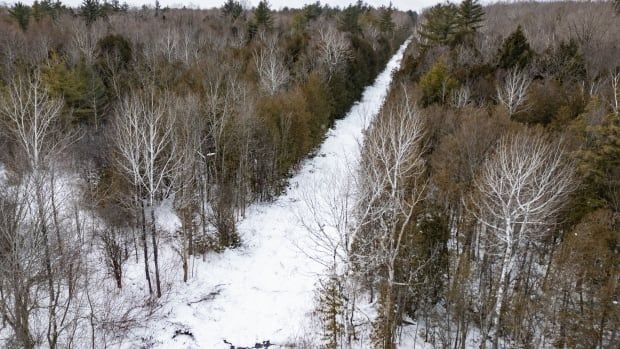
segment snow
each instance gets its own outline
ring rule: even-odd
[[[388,63],[386,68],[365,91],[361,100],[355,104],[345,118],[336,122],[316,156],[305,161],[298,173],[291,180],[287,192],[272,203],[252,205],[238,227],[243,241],[243,247],[218,254],[209,254],[204,262],[199,258],[192,259],[193,274],[187,284],[171,286],[161,318],[149,323],[147,333],[141,335],[159,348],[231,348],[224,340],[236,346],[252,346],[267,340],[281,347],[312,336],[309,323],[314,306],[315,288],[318,277],[325,267],[301,251],[312,242],[299,219],[299,213],[304,214],[303,193],[315,189],[315,183],[327,182],[334,173],[347,174],[337,168],[344,163],[354,163],[359,156],[359,148],[364,130],[379,111],[391,85],[393,71],[399,67],[408,40],[401,47]],[[170,210],[158,210],[158,225],[173,229],[178,225],[178,220]],[[164,259],[179,259],[169,251],[164,251]]]

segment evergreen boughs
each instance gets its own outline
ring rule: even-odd
[[[516,30],[516,31],[506,38],[501,47],[498,56],[498,67],[505,69],[517,68],[521,69],[525,68],[531,61],[534,53],[529,44],[524,34],[521,26],[519,25]]]
[[[446,4],[439,4],[434,6],[425,13],[425,18],[418,32],[423,42],[423,47],[429,47],[437,45],[451,45],[454,41],[455,36],[458,32],[459,26],[458,8],[454,4],[448,3]]]
[[[224,5],[222,11],[225,16],[228,16],[235,20],[239,17],[240,17],[243,11],[243,7],[239,1],[232,0],[228,0]]]
[[[478,0],[465,0],[458,6],[452,3],[440,4],[433,7],[425,13],[425,20],[419,30],[420,37],[422,38],[424,43],[423,47],[430,47],[438,45],[454,45],[459,43],[473,34],[481,27],[484,20],[484,11]]]
[[[475,32],[481,27],[484,20],[484,11],[481,5],[478,0],[463,0],[458,9],[458,13],[457,15],[458,19],[459,31],[463,34],[467,34]]]
[[[42,1],[34,1],[32,8],[32,15],[35,20],[39,21],[45,17],[48,16],[54,20],[55,20],[59,17],[60,13],[64,8],[64,7],[60,1],[53,2],[50,0],[44,0]]]
[[[302,9],[302,11],[305,17],[308,21],[316,19],[322,14],[323,10],[319,2],[315,2],[317,3],[310,4],[306,4]]]
[[[89,27],[99,18],[104,16],[105,12],[103,7],[98,0],[84,0],[80,9],[80,13],[86,25]]]
[[[449,226],[447,218],[438,208],[428,207],[426,215],[420,219],[419,226],[411,236],[411,240],[403,255],[407,256],[400,271],[404,280],[410,274],[414,275],[411,288],[410,299],[406,302],[409,307],[406,311],[413,317],[413,312],[423,306],[434,305],[440,301],[445,283],[445,276],[448,270],[448,253],[447,244],[450,237]]]
[[[338,348],[344,331],[343,316],[343,309],[345,302],[341,278],[333,272],[328,279],[320,283],[320,287],[318,291],[318,299],[317,312],[323,328],[324,348]]]
[[[612,205],[618,198],[614,196],[614,188],[620,187],[620,115],[616,113],[612,113],[605,117],[602,124],[598,126],[590,127],[585,130],[591,140],[587,147],[579,152],[580,163],[579,168],[582,175],[584,185],[581,191],[583,204],[592,210],[602,207],[607,207]],[[597,104],[596,100],[593,104]]]
[[[74,67],[69,67],[63,59],[54,54],[48,64],[42,71],[42,78],[50,92],[54,96],[63,98],[67,109],[67,115],[71,116],[70,121],[77,123],[89,123],[93,124],[101,122],[101,116],[107,103],[106,90],[102,81],[94,69],[83,62]]]
[[[420,78],[419,85],[423,93],[422,100],[422,104],[426,106],[437,103],[441,104],[445,103],[450,94],[458,85],[458,81],[454,79],[451,75],[447,65],[444,60],[439,60],[427,73]]]
[[[31,8],[28,6],[18,1],[9,11],[9,15],[15,19],[22,30],[26,31],[28,27],[31,13]]]
[[[267,0],[263,0],[259,2],[254,13],[255,22],[258,27],[262,26],[266,28],[271,28],[273,20],[271,16],[271,11]]]
[[[393,21],[392,22],[392,17],[393,9],[391,5],[387,7],[384,6],[380,8],[379,30],[383,33],[388,33],[388,34],[393,32],[395,25]]]
[[[345,32],[349,32],[355,34],[361,33],[361,28],[359,23],[359,19],[361,15],[366,9],[359,3],[355,5],[350,5],[344,9],[342,11],[339,18],[339,29]]]

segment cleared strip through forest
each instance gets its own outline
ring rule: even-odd
[[[303,194],[316,188],[315,183],[330,183],[335,173],[347,174],[337,170],[345,164],[354,164],[359,157],[359,147],[364,130],[378,113],[389,91],[392,80],[392,73],[399,68],[405,50],[411,39],[404,42],[372,85],[366,88],[360,101],[353,106],[344,119],[337,121],[314,157],[305,161],[298,172],[291,180],[287,192],[272,203],[251,206],[245,219],[240,222],[239,229],[244,245],[240,248],[209,256],[205,262],[195,261],[195,276],[186,287],[175,288],[166,307],[164,320],[149,327],[160,347],[229,348],[224,339],[237,346],[250,346],[268,340],[272,343],[283,344],[304,337],[309,330],[308,325],[309,313],[313,311],[315,282],[324,268],[302,251],[312,243],[298,216],[304,213]],[[186,331],[193,336],[171,336],[176,331]]]

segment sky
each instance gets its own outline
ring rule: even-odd
[[[420,10],[440,2],[442,2],[438,0],[366,0],[364,2],[374,6],[389,5],[391,3],[397,8],[401,10]],[[222,6],[225,0],[160,0],[161,6],[180,7],[184,6],[205,8],[218,7]],[[272,8],[277,9],[286,6],[293,8],[298,8],[308,3],[313,3],[317,0],[268,0]],[[343,7],[351,3],[356,2],[356,0],[322,0],[320,3]],[[121,3],[125,1],[129,4],[139,6],[146,4],[152,5],[156,0],[119,0]],[[72,6],[78,6],[83,0],[60,0],[65,4]],[[242,0],[254,6],[260,1],[258,0]],[[11,4],[18,0],[0,0],[0,2]],[[32,3],[32,0],[21,1],[25,3]]]

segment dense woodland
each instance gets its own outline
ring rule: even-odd
[[[521,348],[615,348],[620,344],[619,278],[620,196],[620,17],[611,2],[500,3],[482,7],[477,1],[467,0],[460,3],[443,3],[423,11],[415,35],[386,105],[367,134],[358,184],[354,227],[341,233],[350,246],[343,254],[342,267],[326,284],[323,302],[325,309],[339,308],[341,313],[356,311],[346,300],[359,293],[378,298],[377,315],[373,325],[373,342],[376,348],[394,348],[402,331],[413,331],[437,348],[466,348],[474,337],[480,347]],[[331,337],[333,346],[356,335],[354,324],[325,311],[329,330],[343,335]]]
[[[230,0],[217,9],[205,10],[152,7],[133,8],[114,2],[87,0],[78,9],[48,0],[0,9],[0,249],[0,347],[98,348],[118,346],[127,334],[155,315],[172,286],[161,269],[170,268],[185,282],[191,277],[190,260],[244,245],[236,226],[250,204],[272,200],[286,190],[287,181],[303,160],[312,154],[336,120],[342,118],[404,40],[413,36],[384,107],[365,135],[359,168],[352,170],[350,184],[332,183],[331,217],[319,216],[304,225],[326,256],[328,271],[317,285],[316,319],[320,326],[319,341],[298,343],[298,347],[351,348],[367,333],[374,348],[395,349],[403,332],[412,333],[433,347],[557,348],[612,348],[620,345],[619,277],[620,201],[620,2],[499,3],[482,7],[477,0],[439,4],[418,14],[385,7],[373,8],[360,2],[341,9],[318,4],[273,12],[265,0],[252,9]],[[156,224],[157,208],[170,205],[182,224],[172,235]],[[124,265],[140,265],[143,294],[121,294],[128,279]],[[161,256],[172,250],[175,265],[162,265]],[[377,312],[370,318],[359,309],[369,303]]]
[[[297,164],[318,145],[333,122],[344,114],[410,32],[414,17],[387,7],[375,9],[360,3],[341,9],[315,4],[296,10],[272,11],[265,0],[251,10],[232,0],[214,10],[162,9],[159,5],[137,9],[118,4],[86,0],[80,8],[67,8],[59,2],[41,1],[29,6],[20,3],[0,10],[0,98],[2,184],[0,198],[0,304],[2,347],[99,348],[118,343],[126,333],[156,311],[158,302],[163,302],[167,285],[161,279],[160,251],[173,249],[177,255],[176,271],[188,280],[188,259],[241,245],[235,226],[250,203],[269,200],[280,193]],[[145,293],[116,301],[104,294],[124,287],[123,265],[131,259],[144,265]],[[183,227],[171,237],[162,233],[155,223],[155,208],[163,202],[171,204]]]

